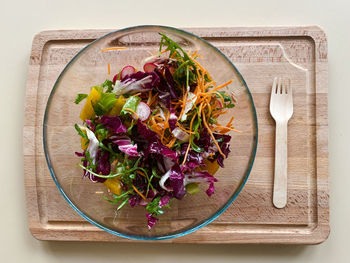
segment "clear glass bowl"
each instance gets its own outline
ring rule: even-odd
[[[44,121],[44,149],[48,166],[52,176],[60,192],[77,213],[91,223],[110,233],[123,237],[140,240],[156,240],[173,238],[190,233],[210,223],[231,205],[243,187],[250,173],[254,160],[257,147],[257,118],[252,96],[242,76],[229,59],[216,48],[206,41],[190,33],[175,28],[160,26],[137,26],[116,31],[108,34],[94,41],[79,52],[68,64],[57,79],[49,98],[46,109]],[[77,93],[88,93],[91,87],[112,78],[123,66],[130,64],[142,70],[143,59],[158,52],[160,37],[159,32],[164,33],[179,43],[186,50],[197,51],[201,56],[199,61],[208,71],[218,84],[233,80],[228,89],[234,92],[238,102],[236,106],[230,113],[223,116],[221,122],[228,121],[233,113],[235,117],[234,126],[243,133],[231,132],[231,153],[225,163],[225,168],[219,169],[215,176],[220,181],[215,184],[215,193],[209,198],[205,192],[207,185],[203,185],[202,191],[194,195],[187,195],[181,201],[175,200],[170,207],[160,218],[157,224],[149,231],[147,227],[144,207],[131,208],[126,206],[116,213],[116,207],[103,199],[106,189],[104,185],[99,183],[93,183],[86,178],[82,178],[82,169],[76,165],[81,160],[74,155],[74,151],[80,151],[80,138],[73,127],[75,123],[81,123],[79,116],[83,105],[77,105],[73,103]],[[101,52],[101,49],[122,45],[127,49]],[[109,62],[112,74],[108,75],[107,65]]]

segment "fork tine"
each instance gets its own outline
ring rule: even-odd
[[[277,94],[281,94],[282,92],[282,81],[280,77],[279,76],[278,81]]]
[[[288,94],[288,85],[287,81],[289,80],[285,80],[283,81],[282,90],[282,94]]]
[[[277,89],[276,91],[277,87],[277,77],[275,77],[273,82],[271,94],[273,94],[277,93]]]
[[[287,86],[287,93],[291,95],[292,95],[292,89],[290,83],[290,79],[288,79]]]

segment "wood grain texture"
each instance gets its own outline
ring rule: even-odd
[[[325,34],[319,27],[269,27],[195,28],[186,29],[209,41],[216,46],[231,59],[244,77],[252,93],[257,111],[259,127],[259,144],[253,169],[246,185],[234,203],[217,219],[206,227],[186,236],[159,242],[182,243],[256,243],[313,244],[323,242],[329,235],[328,142],[328,116],[327,112],[328,84],[327,41]],[[28,219],[30,230],[35,237],[41,240],[136,242],[111,235],[85,221],[63,199],[50,176],[45,160],[42,143],[42,130],[43,116],[47,100],[53,84],[64,67],[82,47],[112,30],[73,30],[71,31],[47,31],[39,33],[34,37],[28,73],[23,138],[24,169]],[[294,114],[289,123],[288,132],[288,195],[287,206],[282,209],[275,208],[272,203],[275,127],[269,112],[269,103],[272,80],[276,76],[291,77],[293,85]],[[67,107],[64,111],[76,110],[72,107]]]

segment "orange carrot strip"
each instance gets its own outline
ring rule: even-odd
[[[139,117],[137,113],[131,109],[129,108],[124,108],[124,110],[128,111],[135,115],[136,118],[139,119]]]
[[[132,183],[132,186],[136,193],[140,195],[147,203],[149,202],[144,195],[140,192],[139,191]]]
[[[192,128],[193,122],[196,116],[196,113],[192,118],[191,122],[190,123],[190,134],[189,132],[190,139],[191,141]],[[190,143],[189,143],[185,154],[184,159],[182,164],[184,164],[186,161],[187,157],[190,147]]]
[[[208,92],[206,93],[208,94],[212,93],[228,85],[232,83],[232,80],[229,81],[223,84],[212,89]]]
[[[155,102],[158,97],[158,94],[154,95],[156,96],[153,96],[150,102],[149,106],[150,106]]]
[[[230,127],[233,120],[234,120],[234,116],[232,116],[230,120],[226,126],[226,127]]]
[[[187,91],[184,95],[183,99],[183,103],[181,111],[179,117],[179,119],[181,119],[184,112],[184,110],[186,105],[187,95]]]
[[[209,78],[211,81],[212,79],[211,75],[204,69],[204,68],[198,61],[194,60],[193,60],[196,64],[202,71],[206,73],[206,74]],[[215,84],[215,81],[214,82]]]
[[[236,129],[230,127],[218,126],[214,128],[213,127],[213,131],[219,131],[221,133],[225,133],[229,131],[234,131],[240,133],[241,133],[243,132]]]
[[[110,64],[109,63],[107,64],[108,68],[108,75],[110,75],[111,71]]]
[[[222,95],[218,92],[216,94],[220,97],[222,104],[222,108],[225,104],[224,99]]]
[[[138,170],[135,172],[141,175],[141,176],[146,177],[146,176],[142,171]]]
[[[179,124],[178,123],[178,127],[182,130],[188,133],[190,133],[190,131],[186,129]]]
[[[198,51],[199,50],[195,50],[192,54],[191,56],[193,59],[196,55]]]
[[[209,133],[213,141],[217,147],[220,154],[225,158],[226,158],[226,155],[222,152],[220,147],[217,142],[213,134],[206,121],[206,118],[204,113],[203,115],[203,122]]]
[[[111,47],[109,48],[101,49],[101,53],[102,52],[113,50],[122,50],[127,48],[125,47]]]
[[[147,103],[149,106],[152,99],[152,91],[150,90],[148,94],[148,98]]]
[[[171,139],[170,142],[166,145],[169,149],[170,148],[175,144],[176,138]]]

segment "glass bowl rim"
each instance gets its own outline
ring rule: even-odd
[[[204,39],[192,33],[185,30],[169,26],[159,25],[137,25],[115,30],[97,38],[81,49],[66,65],[59,75],[50,93],[45,109],[43,124],[43,145],[46,162],[50,172],[50,174],[57,188],[64,198],[75,211],[83,218],[87,221],[105,231],[111,234],[128,239],[149,241],[164,240],[183,236],[191,233],[209,224],[222,214],[234,201],[237,197],[246,183],[252,169],[255,159],[258,142],[258,125],[256,109],[255,107],[253,98],[247,84],[242,75],[230,59],[215,46]],[[237,189],[222,208],[218,210],[211,216],[199,224],[182,231],[167,235],[168,234],[157,236],[137,236],[121,233],[108,228],[97,222],[88,216],[77,207],[70,199],[62,188],[56,177],[51,165],[51,161],[48,152],[48,148],[46,140],[47,136],[47,125],[48,113],[52,99],[61,78],[75,60],[87,49],[96,42],[118,32],[121,32],[141,28],[155,28],[153,27],[178,32],[193,37],[197,40],[202,42],[211,48],[224,58],[234,69],[243,83],[247,91],[253,110],[253,116],[255,124],[255,131],[256,131],[253,149],[253,152],[250,157],[249,166],[240,184]]]

